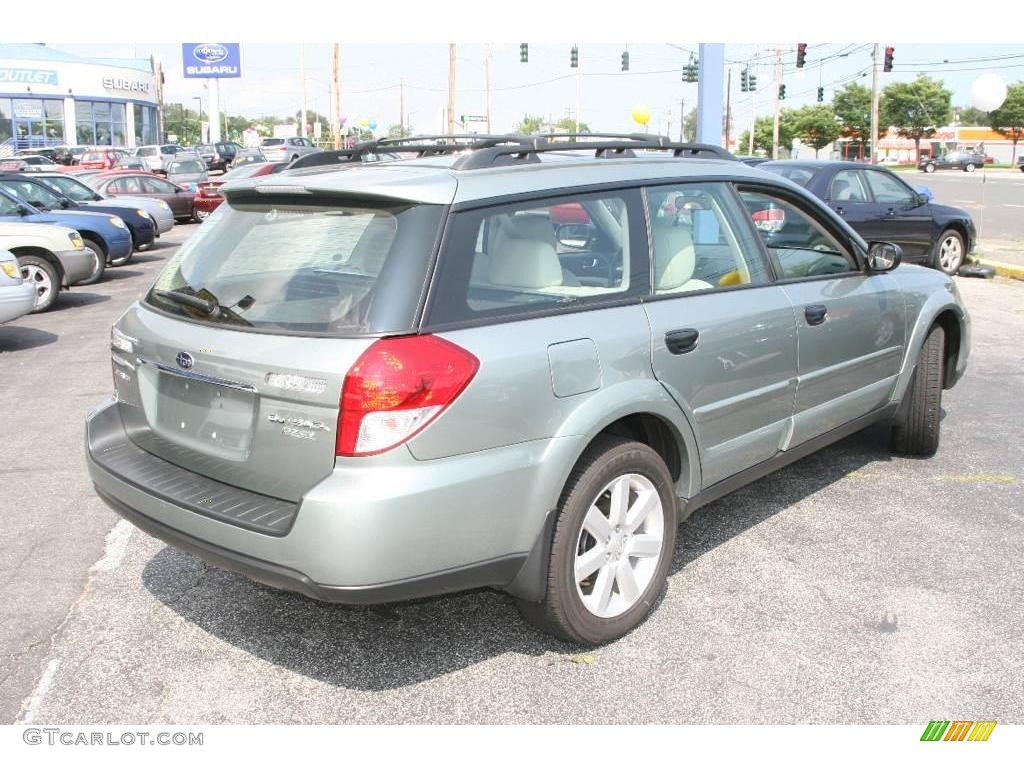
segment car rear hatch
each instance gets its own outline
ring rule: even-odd
[[[173,464],[228,485],[294,502],[334,468],[340,394],[346,373],[379,335],[412,332],[442,220],[442,206],[408,202],[277,195],[263,197],[251,193],[221,206],[217,219],[196,233],[170,261],[148,295],[119,320],[112,341],[113,370],[119,410],[128,435],[138,447]]]

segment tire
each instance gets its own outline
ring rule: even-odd
[[[918,456],[931,456],[935,454],[939,445],[942,389],[943,385],[945,338],[944,329],[939,325],[935,325],[930,330],[921,351],[910,383],[904,397],[909,398],[902,415],[894,426],[892,437],[892,447],[899,453]]]
[[[646,619],[664,590],[675,547],[677,524],[676,501],[671,474],[661,457],[646,444],[611,436],[599,438],[583,455],[567,481],[557,511],[547,575],[545,599],[538,603],[517,600],[522,616],[542,630],[570,642],[586,645],[600,645],[625,635]],[[613,505],[616,498],[627,500],[623,506]],[[639,522],[634,518],[643,509],[647,510]],[[577,570],[584,576],[577,581]]]
[[[932,261],[932,266],[948,275],[955,275],[963,264],[966,249],[963,236],[955,230],[949,229],[943,231],[933,246]]]
[[[32,283],[36,286],[36,300],[32,313],[41,313],[47,311],[53,306],[57,299],[61,288],[58,270],[52,263],[41,257],[33,255],[18,255],[17,258],[23,279]]]
[[[84,247],[92,251],[94,255],[95,262],[93,270],[89,277],[76,283],[78,285],[91,285],[97,283],[102,279],[106,266],[106,257],[101,246],[93,240],[87,238],[83,238]]]
[[[931,163],[928,163],[924,168],[925,172],[928,173],[934,173],[936,169],[935,165]]]
[[[975,171],[976,167],[973,163],[967,163],[964,168],[965,172],[972,173]]]

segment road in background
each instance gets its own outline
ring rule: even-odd
[[[1024,447],[1019,438],[1019,404],[1024,398],[1024,286],[1012,282],[957,280],[973,316],[973,354],[966,378],[944,397],[943,446],[931,461],[891,456],[882,429],[864,431],[700,510],[682,528],[665,599],[646,624],[615,644],[585,652],[536,632],[520,619],[509,597],[484,590],[390,606],[350,607],[319,604],[205,565],[122,523],[94,496],[85,469],[82,433],[85,413],[111,391],[109,325],[148,285],[171,249],[164,247],[91,288],[72,291],[57,311],[0,327],[0,394],[5,426],[0,455],[5,480],[0,537],[5,553],[0,589],[5,611],[0,637],[3,660],[0,715],[43,723],[262,722],[558,722],[920,723],[940,716],[1024,721],[1023,584],[1019,576],[1020,542],[1024,537]],[[172,231],[178,240],[193,228]]]
[[[979,231],[979,239],[983,241],[1015,241],[1022,246],[1020,250],[1024,253],[1024,173],[1007,171],[966,173],[961,171],[943,171],[930,174],[922,172],[905,172],[900,175],[915,188],[923,186],[931,189],[934,195],[934,202],[963,208],[971,214]]]

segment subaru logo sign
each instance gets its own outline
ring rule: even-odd
[[[193,56],[197,61],[207,64],[216,64],[226,59],[229,54],[227,48],[221,44],[213,43],[197,44],[193,49]]]
[[[239,43],[182,43],[183,74],[185,78],[241,78],[241,56]]]
[[[183,369],[191,369],[194,364],[194,359],[188,352],[179,352],[176,356],[176,361],[179,367]]]

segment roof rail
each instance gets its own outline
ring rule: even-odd
[[[418,158],[459,153],[466,153],[452,164],[452,169],[469,170],[505,165],[540,162],[539,154],[578,151],[593,152],[596,159],[636,158],[636,150],[655,151],[671,151],[675,158],[709,158],[735,160],[733,155],[721,147],[709,144],[672,142],[668,137],[649,134],[588,134],[554,133],[533,136],[510,134],[440,134],[380,139],[362,142],[349,149],[324,151],[299,157],[289,165],[288,169],[304,168],[379,160],[378,155],[390,153],[415,153]]]
[[[672,151],[675,158],[694,158],[707,157],[726,160],[735,160],[734,156],[722,147],[708,144],[672,142],[665,137],[652,136],[642,139],[622,139],[611,141],[541,141],[531,145],[514,145],[485,147],[457,159],[451,168],[459,170],[472,170],[502,165],[540,162],[539,154],[546,152],[555,153],[582,150],[594,152],[594,157],[608,159],[628,157],[635,157],[635,150]]]

